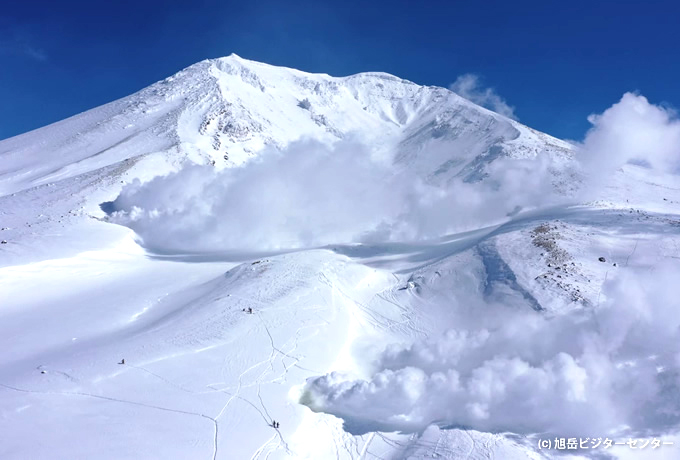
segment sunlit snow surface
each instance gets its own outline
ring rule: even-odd
[[[565,458],[567,451],[538,450],[539,438],[660,439],[677,444],[637,453],[626,446],[567,453],[584,457],[678,458],[680,341],[676,282],[680,273],[680,183],[675,175],[628,164],[600,181],[597,194],[582,200],[574,192],[581,184],[570,145],[478,107],[441,88],[422,87],[382,73],[335,78],[258,64],[234,56],[200,63],[131,96],[42,129],[0,142],[0,307],[0,459],[277,459]],[[178,171],[178,175],[150,182],[153,177]]]

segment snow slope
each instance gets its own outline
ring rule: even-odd
[[[330,145],[345,139],[371,148],[369,154],[390,159],[393,169],[435,185],[484,183],[488,167],[499,159],[552,158],[553,185],[565,195],[576,185],[572,146],[479,107],[442,88],[425,87],[379,72],[339,78],[270,66],[233,56],[203,61],[133,95],[41,129],[0,142],[0,264],[0,384],[0,458],[225,459],[306,458],[310,459],[539,458],[569,456],[537,448],[541,430],[524,429],[517,416],[496,415],[485,422],[459,418],[465,407],[418,425],[418,414],[455,404],[455,400],[430,400],[423,394],[413,407],[402,407],[410,392],[381,394],[379,382],[360,401],[358,414],[341,390],[334,401],[323,392],[315,404],[308,384],[331,372],[346,374],[338,384],[385,375],[387,345],[420,343],[461,327],[464,337],[482,327],[495,332],[500,344],[463,358],[458,368],[484,369],[506,346],[537,367],[560,351],[576,357],[581,350],[546,338],[563,317],[569,326],[607,301],[606,281],[619,269],[653,270],[660,262],[680,258],[680,186],[675,175],[656,175],[630,164],[618,172],[597,202],[576,206],[561,205],[519,213],[500,222],[481,222],[475,229],[426,241],[354,243],[342,240],[322,248],[299,248],[294,251],[225,251],[160,254],[145,249],[130,229],[106,221],[106,206],[134,179],[145,182],[191,163],[212,165],[217,169],[244,167],[266,149],[281,149],[304,137]],[[666,425],[649,421],[646,436],[673,440],[679,426],[671,415]],[[649,452],[648,458],[678,458],[677,444]],[[525,333],[528,347],[546,347],[528,358],[524,344],[515,341]],[[630,451],[619,447],[596,454],[625,457]],[[610,435],[643,436],[631,428]],[[593,431],[587,436],[604,437],[610,433]]]

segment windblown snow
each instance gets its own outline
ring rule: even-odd
[[[200,62],[131,96],[0,143],[0,350],[0,459],[371,459],[680,458],[680,305],[676,283],[680,276],[680,124],[674,113],[630,92],[601,115],[591,116],[592,129],[580,145],[558,140],[477,105],[444,88],[422,86],[379,72],[339,78],[266,65],[233,56]]]

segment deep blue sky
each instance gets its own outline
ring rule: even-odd
[[[515,113],[524,124],[563,138],[581,139],[589,125],[585,117],[613,105],[625,91],[638,91],[654,102],[680,107],[680,5],[673,0],[617,1],[427,1],[247,1],[243,2],[191,0],[85,2],[81,1],[5,1],[0,12],[0,139],[34,129],[132,93],[202,59],[236,53],[245,58],[339,76],[374,70],[388,72],[421,84],[448,86],[461,74],[477,73],[515,108]]]

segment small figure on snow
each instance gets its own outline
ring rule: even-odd
[[[272,422],[272,427],[277,428],[278,430],[279,426],[279,422],[278,422],[274,420]]]
[[[125,364],[125,360],[124,358],[117,364],[123,365]]]

